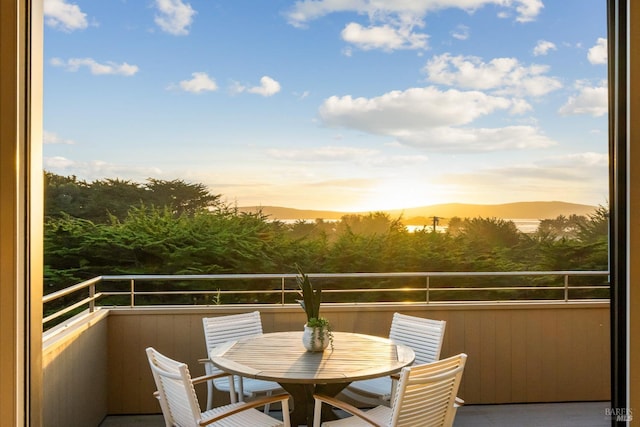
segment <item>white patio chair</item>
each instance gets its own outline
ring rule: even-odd
[[[207,354],[208,356],[212,349],[225,342],[263,334],[260,312],[255,310],[254,312],[207,318],[203,318],[203,325]],[[224,392],[229,392],[231,402],[243,401],[247,398],[251,399],[262,394],[269,396],[276,392],[283,392],[282,388],[275,382],[233,376],[234,381],[230,383],[228,375],[207,382],[207,411],[213,407],[213,400],[214,388]],[[206,375],[214,375],[222,373],[208,358],[199,360],[204,366]],[[266,405],[264,409],[265,414],[269,412],[270,406]]]
[[[314,421],[313,427],[367,426],[390,427],[452,427],[456,413],[454,403],[458,391],[466,361],[467,355],[463,353],[456,356],[423,365],[413,365],[402,369],[391,407],[381,405],[365,412],[351,405],[334,398],[315,394]],[[347,412],[353,416],[333,421],[321,423],[321,409],[323,402]]]
[[[418,365],[433,362],[439,359],[445,332],[446,321],[429,319],[401,314],[394,313],[388,338],[396,343],[405,345],[414,350],[416,358],[413,364]],[[372,379],[352,382],[343,392],[345,396],[369,406],[376,406],[382,404],[389,405],[395,385],[392,377],[382,377]]]
[[[249,403],[243,402],[226,405],[202,412],[200,408],[193,385],[206,380],[210,377],[201,377],[192,379],[186,364],[176,361],[165,356],[150,346],[146,351],[157,389],[155,394],[158,398],[167,427],[177,426],[188,427],[202,426],[206,425],[223,427],[245,427],[249,426],[262,427],[289,427],[288,394],[282,394],[257,399]],[[276,419],[255,409],[258,406],[281,401],[282,407],[283,420]]]

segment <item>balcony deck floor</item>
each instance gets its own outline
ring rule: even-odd
[[[611,418],[606,415],[605,409],[609,407],[610,402],[571,402],[569,403],[519,404],[497,405],[466,405],[459,409],[455,420],[454,427],[576,427],[611,427]],[[161,415],[132,415],[130,416],[109,416],[98,427],[164,427],[164,422]]]

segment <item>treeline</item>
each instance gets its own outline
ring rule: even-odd
[[[96,223],[110,223],[113,219],[124,220],[132,207],[141,206],[169,208],[175,216],[191,215],[202,210],[218,206],[220,202],[220,195],[214,195],[202,184],[193,184],[180,180],[167,181],[150,178],[143,184],[127,180],[113,179],[99,180],[89,183],[74,176],[64,177],[46,171],[44,175],[45,187],[45,221],[66,216],[83,219]]]
[[[385,213],[375,212],[364,215],[344,215],[340,221],[286,224],[259,213],[245,213],[221,202],[221,196],[210,193],[204,185],[187,183],[181,180],[167,181],[152,179],[143,184],[120,180],[101,180],[88,183],[74,178],[45,173],[45,293],[100,275],[141,274],[294,273],[296,264],[307,272],[497,271],[566,270],[606,270],[608,255],[608,211],[602,206],[587,217],[577,216],[544,219],[536,233],[524,234],[510,221],[494,218],[452,218],[446,233],[434,233],[429,228],[409,233],[400,218],[392,218]]]

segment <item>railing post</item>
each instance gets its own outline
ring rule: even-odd
[[[430,276],[426,276],[426,303],[429,304],[430,300]]]
[[[569,275],[567,274],[565,274],[564,279],[564,298],[565,302],[568,302],[569,298]]]
[[[89,299],[90,297],[89,306],[89,312],[92,313],[95,311],[95,283],[92,283],[89,287]]]
[[[135,280],[133,279],[131,279],[130,284],[130,306],[133,307],[135,306]]]
[[[285,278],[283,275],[281,278],[281,304],[284,305],[285,303]]]

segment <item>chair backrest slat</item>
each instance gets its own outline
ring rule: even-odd
[[[424,364],[439,360],[444,336],[446,321],[429,319],[406,315],[399,313],[394,313],[391,326],[389,337],[394,342],[405,345],[414,350],[416,356],[414,364]]]
[[[255,310],[254,312],[213,317],[202,318],[207,355],[211,352],[211,350],[220,344],[232,340],[259,335],[263,334],[260,312]],[[207,365],[208,374],[223,372],[212,365]]]
[[[168,425],[197,425],[201,418],[201,413],[196,394],[191,381],[191,376],[188,368],[186,364],[176,361],[165,356],[150,347],[146,349],[147,355],[159,395],[160,403],[167,426]]]
[[[259,335],[263,334],[261,319],[259,310],[254,312],[214,317],[203,318],[203,323],[207,352],[222,343],[231,340]]]
[[[392,405],[391,419],[389,421],[389,426],[396,427],[416,427],[420,426],[441,427],[452,427],[455,413],[454,404],[461,380],[466,360],[466,354],[461,354],[449,358],[426,364],[407,367],[402,369]]]

